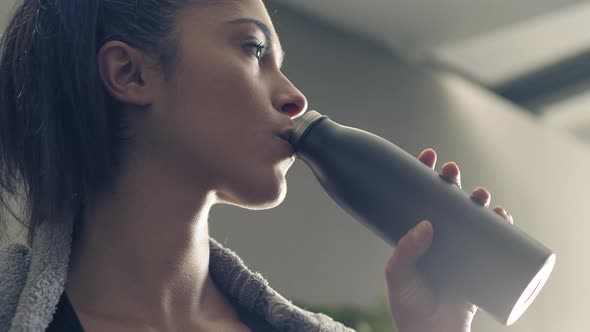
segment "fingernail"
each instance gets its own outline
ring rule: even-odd
[[[506,218],[509,222],[511,217],[510,215],[506,210],[502,208],[502,212],[505,218]]]
[[[514,224],[514,220],[512,215],[506,211],[507,215],[507,217],[508,221],[512,224]]]
[[[423,221],[416,226],[414,228],[412,232],[413,237],[417,240],[422,240],[424,237],[426,229],[426,223],[427,222]]]

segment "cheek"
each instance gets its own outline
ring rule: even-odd
[[[218,58],[207,62],[201,62],[187,65],[184,69],[178,90],[180,94],[176,100],[178,109],[187,122],[197,121],[207,123],[206,126],[214,126],[215,130],[222,138],[228,136],[237,138],[256,133],[257,128],[264,128],[265,122],[269,121],[267,112],[272,108],[267,88],[254,66],[246,61],[231,61]]]
[[[257,64],[250,60],[235,54],[235,50],[220,49],[215,53],[204,55],[197,61],[187,62],[183,69],[181,90],[190,103],[201,108],[217,109],[221,112],[228,112],[237,117],[253,115],[248,112],[250,108],[261,107],[269,97],[268,92],[260,75]]]
[[[222,64],[212,61],[205,65],[201,63],[190,63],[180,68],[173,87],[168,87],[168,97],[160,124],[164,125],[163,135],[168,142],[168,150],[178,162],[190,165],[191,169],[209,172],[243,172],[248,170],[249,160],[255,160],[257,155],[263,154],[264,133],[270,137],[270,129],[266,127],[267,133],[259,128],[264,128],[268,115],[264,113],[268,111],[269,97],[265,95],[263,84],[257,80],[253,71],[245,66],[228,63]]]

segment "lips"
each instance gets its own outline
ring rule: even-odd
[[[279,133],[278,134],[279,137],[288,142],[290,142],[290,138],[291,138],[293,134],[293,130],[292,129],[288,129],[288,130],[283,131]]]
[[[281,145],[284,147],[284,151],[290,156],[293,156],[295,153],[292,146],[289,142],[287,138],[286,140],[283,136],[278,135],[280,136],[275,136],[281,141]]]
[[[292,121],[290,124],[286,124],[283,128],[275,132],[275,137],[279,138],[281,141],[281,146],[283,146],[284,150],[288,155],[292,157],[295,154],[294,149],[290,141],[295,132],[295,126],[294,128]]]

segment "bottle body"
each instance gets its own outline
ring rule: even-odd
[[[440,175],[394,144],[374,134],[355,128],[341,125],[313,110],[296,120],[297,130],[291,141],[298,158],[304,161],[333,200],[356,219],[393,246],[412,228],[422,220],[429,220],[433,225],[435,234],[430,251],[418,262],[418,267],[435,287],[458,294],[485,310],[504,324],[510,325],[522,314],[534,299],[547,279],[553,267],[555,256],[550,250],[490,210],[474,202],[467,193],[443,179]]]

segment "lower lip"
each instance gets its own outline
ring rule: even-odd
[[[278,136],[275,137],[280,140],[282,147],[283,145],[283,151],[290,157],[292,157],[295,153],[291,144],[282,138]]]

